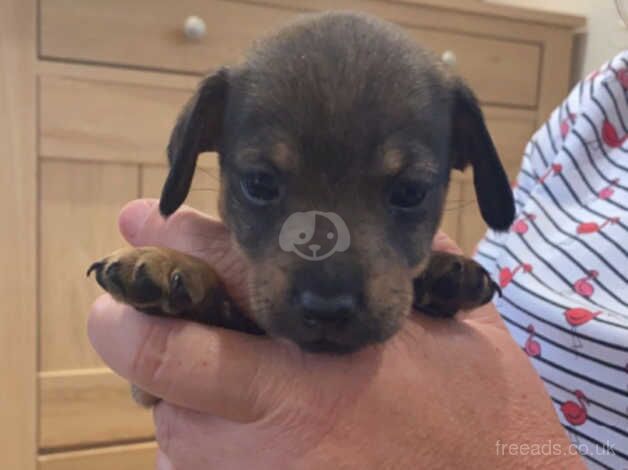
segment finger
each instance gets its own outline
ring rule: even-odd
[[[248,425],[237,423],[187,409],[162,401],[153,410],[155,429],[155,437],[160,449],[174,462],[181,468],[189,469],[208,468],[214,469],[231,468],[259,468],[259,454],[255,452],[243,452],[242,449],[262,448],[263,444],[259,440],[260,435]]]
[[[454,254],[462,255],[463,253],[462,249],[458,246],[456,242],[452,239],[444,232],[439,230],[436,234],[433,240],[432,249],[435,251],[439,251],[446,252]]]
[[[149,393],[180,406],[206,412],[235,421],[247,422],[254,421],[264,415],[275,404],[273,390],[286,385],[300,368],[297,360],[289,367],[286,352],[289,346],[265,337],[254,337],[233,331],[216,328],[211,329],[195,323],[147,316],[116,302],[106,294],[94,303],[88,319],[88,335],[95,349],[109,366],[116,372]]]
[[[506,330],[507,328],[504,321],[500,315],[495,304],[491,302],[491,303],[482,306],[469,312],[465,316],[463,320],[481,324],[494,326],[502,330]]]
[[[158,449],[157,453],[156,464],[156,470],[175,470],[174,466],[172,464],[167,456],[160,450],[162,449]]]
[[[248,304],[246,288],[247,263],[233,244],[231,234],[223,223],[188,207],[183,207],[165,220],[159,211],[159,201],[155,199],[140,199],[128,203],[121,211],[119,217],[119,228],[125,239],[133,246],[165,246],[197,257],[204,260],[211,265],[225,284],[230,295],[241,307],[246,308]]]

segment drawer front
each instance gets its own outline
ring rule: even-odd
[[[169,136],[177,116],[185,102],[193,94],[193,88],[183,89],[102,80],[49,76],[43,76],[40,80],[40,148],[41,156],[85,160],[164,164],[166,160],[165,152]]]
[[[424,29],[408,29],[409,33],[419,42],[441,55],[448,55],[453,62],[454,70],[465,79],[483,103],[488,104],[510,105],[524,107],[535,107],[537,103],[538,85],[541,51],[540,46],[518,42]]]
[[[49,450],[66,447],[84,446],[114,442],[148,440],[154,437],[154,427],[151,411],[138,406],[131,398],[129,383],[107,369],[79,369],[40,373],[39,380],[40,413],[39,428],[39,442],[40,448]]]
[[[253,41],[268,31],[294,17],[296,12],[276,7],[220,0],[134,0],[132,9],[125,0],[41,0],[41,55],[46,58],[114,64],[136,67],[202,74],[219,65],[236,63]],[[467,34],[412,28],[407,31],[421,43],[441,54],[447,51],[455,56],[455,68],[465,77],[484,103],[532,107],[536,106],[541,46],[519,42],[474,36]],[[206,24],[206,35],[199,39],[188,39],[184,33],[184,23],[189,14],[203,18]]]
[[[219,64],[233,64],[253,41],[275,26],[285,22],[296,14],[292,11],[268,6],[217,0],[108,0],[41,0],[41,53],[43,57],[125,65],[129,66],[194,73],[206,73],[208,69]],[[192,15],[202,18],[206,25],[206,34],[198,40],[188,39],[184,33],[184,24],[187,17]]]
[[[38,470],[144,470],[154,468],[156,459],[157,445],[153,442],[123,446],[115,446],[66,452],[45,455],[38,457]]]

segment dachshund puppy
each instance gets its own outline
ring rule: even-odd
[[[191,256],[160,247],[124,248],[90,266],[101,286],[115,298],[149,314],[168,315],[244,331],[291,339],[306,351],[346,353],[390,338],[414,309],[429,315],[445,317],[489,302],[498,288],[478,263],[464,257],[431,251],[431,243],[441,219],[451,171],[473,167],[475,189],[483,218],[492,229],[507,230],[514,218],[514,204],[511,189],[474,95],[463,82],[397,27],[367,15],[347,13],[324,13],[305,16],[258,43],[239,66],[221,69],[204,79],[181,114],[173,130],[167,152],[171,167],[161,195],[160,210],[165,218],[177,210],[187,196],[200,152],[217,152],[220,164],[220,215],[250,265],[250,311],[245,315],[230,303],[212,267]],[[137,390],[136,398],[147,405],[155,401]]]

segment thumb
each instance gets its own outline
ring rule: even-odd
[[[184,206],[168,218],[164,218],[159,211],[159,201],[155,199],[140,199],[129,202],[120,212],[118,220],[120,232],[129,243],[135,246],[150,246],[154,245],[163,246],[185,252],[202,258],[209,262],[214,261],[206,258],[209,253],[208,245],[215,249],[217,244],[222,244],[223,251],[230,243],[230,234],[224,224],[191,208]]]
[[[265,415],[276,407],[279,391],[297,374],[302,363],[296,359],[301,356],[296,347],[269,338],[245,335],[234,331],[207,327],[196,323],[144,315],[127,306],[118,304],[109,295],[104,295],[93,304],[88,320],[87,329],[92,345],[108,366],[120,375],[149,393],[175,405],[207,413],[233,421],[252,422]]]
[[[433,238],[432,247],[433,250],[436,251],[446,252],[459,255],[463,255],[463,252],[456,242],[451,238],[443,231],[439,230]]]

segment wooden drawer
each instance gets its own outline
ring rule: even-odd
[[[119,81],[65,77],[43,76],[40,80],[40,152],[42,156],[86,160],[113,161],[123,163],[149,163],[162,164],[166,162],[165,149],[177,116],[183,105],[193,92],[193,87],[182,89]]]
[[[136,404],[131,397],[129,383],[109,370],[101,369],[79,369],[40,373],[39,378],[40,415],[39,426],[39,446],[43,449],[63,448],[117,442],[147,440],[154,436],[152,413]]]
[[[43,57],[195,73],[201,74],[217,65],[235,63],[251,43],[269,30],[287,21],[295,15],[294,11],[275,7],[221,0],[134,0],[130,9],[126,0],[41,0],[41,53]],[[419,41],[437,52],[452,51],[457,59],[456,67],[467,80],[484,103],[532,107],[536,106],[540,60],[540,45],[420,28],[408,28],[409,33]],[[198,41],[188,40],[183,33],[183,24],[187,15],[198,15],[205,19],[207,26],[207,35]],[[341,1],[337,8],[344,7]]]
[[[152,442],[122,446],[115,446],[43,455],[38,458],[38,470],[145,470],[155,468],[157,445]]]
[[[43,57],[69,60],[116,64],[138,67],[194,73],[204,73],[214,65],[234,63],[252,42],[274,26],[285,22],[295,15],[294,11],[273,7],[219,0],[108,0],[40,0],[41,25],[40,52]],[[188,15],[200,16],[206,22],[207,32],[203,38],[195,41],[187,39],[183,32],[183,25]]]
[[[447,51],[455,56],[455,69],[468,83],[483,103],[535,108],[538,98],[538,84],[541,53],[540,46],[526,43],[425,29],[408,29],[410,34],[422,44],[441,54]]]

